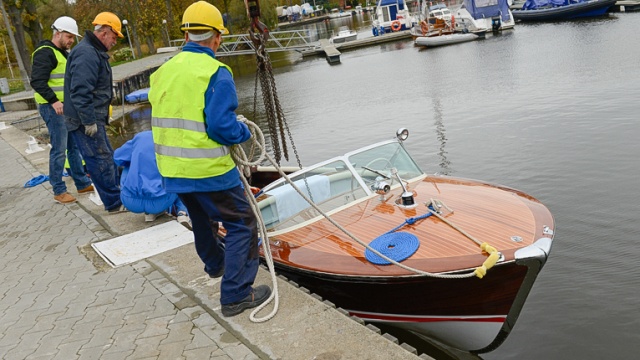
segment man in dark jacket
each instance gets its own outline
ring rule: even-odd
[[[65,162],[65,151],[68,151],[70,174],[79,193],[94,192],[90,179],[86,176],[79,151],[73,139],[68,135],[63,114],[63,88],[68,52],[75,40],[75,36],[79,36],[76,21],[70,17],[64,16],[55,20],[52,26],[53,32],[52,41],[45,40],[40,43],[32,55],[32,68],[31,85],[35,92],[34,96],[40,113],[48,129],[51,147],[49,162],[49,180],[54,192],[54,200],[64,204],[76,202],[76,198],[67,192],[67,187],[62,178]]]
[[[113,97],[112,86],[112,72],[109,62],[109,56],[107,52],[117,43],[117,38],[123,38],[121,31],[121,21],[115,14],[108,12],[99,13],[92,23],[95,27],[93,32],[86,31],[84,39],[70,53],[65,74],[64,89],[64,111],[67,129],[76,142],[85,161],[87,169],[106,210],[112,213],[125,211],[120,199],[120,192],[117,180],[117,169],[113,159],[113,151],[105,130],[109,116],[109,107]]]

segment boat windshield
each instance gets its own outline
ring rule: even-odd
[[[283,230],[321,216],[320,212],[313,207],[300,195],[299,191],[311,199],[316,206],[323,212],[328,213],[340,208],[354,203],[373,194],[371,187],[377,181],[384,180],[392,186],[399,183],[392,173],[392,169],[397,170],[397,174],[404,180],[409,180],[424,175],[422,171],[399,143],[395,142],[387,142],[359,150],[348,154],[313,166],[294,173],[290,177],[297,189],[281,179],[265,188],[264,194],[259,197],[259,205],[267,230]]]

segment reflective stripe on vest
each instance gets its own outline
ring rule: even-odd
[[[194,53],[185,51],[178,54],[164,64],[151,75],[148,98],[152,106],[152,130],[158,168],[162,176],[172,178],[185,178],[194,179],[207,178],[221,175],[233,169],[235,165],[229,153],[231,149],[214,141],[207,135],[204,114],[204,95],[207,90],[211,77],[223,66],[231,71],[227,66],[207,54]]]
[[[51,73],[48,81],[48,85],[55,93],[59,101],[64,101],[64,79],[67,60],[59,51],[53,47],[45,45],[36,49],[32,54],[32,63],[33,61],[33,57],[37,51],[44,48],[48,48],[52,49],[57,61],[57,66],[53,69]],[[34,97],[37,103],[42,104],[46,104],[49,102],[43,98],[38,92],[34,92]]]

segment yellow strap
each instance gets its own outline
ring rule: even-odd
[[[489,256],[480,267],[476,268],[474,272],[477,277],[481,279],[486,275],[487,270],[492,268],[497,262],[499,258],[499,252],[494,248],[485,242],[481,244],[481,249],[489,254]]]

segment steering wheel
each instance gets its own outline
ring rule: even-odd
[[[393,164],[391,163],[389,159],[383,158],[377,158],[370,161],[364,166],[363,165],[362,169],[367,170],[383,177],[388,180],[391,177],[387,174],[385,174],[381,171],[375,169],[372,165],[377,163],[380,162],[384,162],[385,167],[381,168],[384,169],[389,169],[393,168]]]

